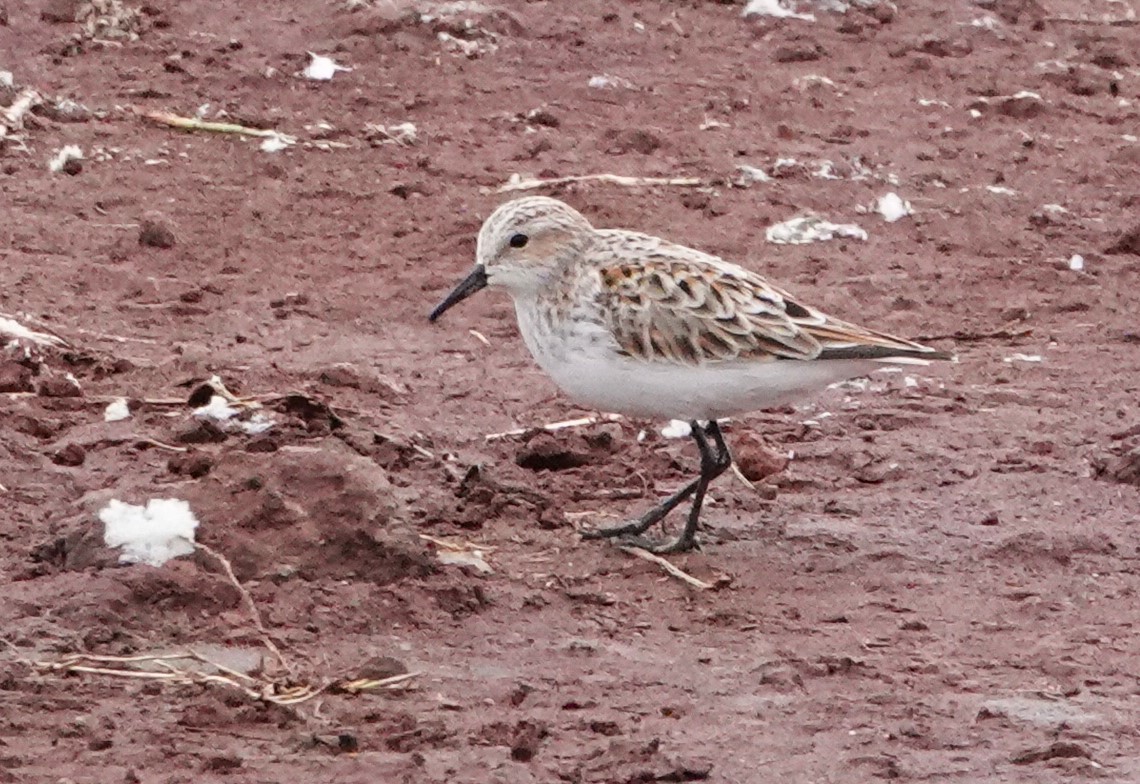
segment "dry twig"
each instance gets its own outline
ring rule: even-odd
[[[621,421],[622,417],[616,414],[603,414],[598,416],[586,417],[547,424],[541,426],[526,428],[519,428],[499,433],[488,434],[484,437],[486,441],[500,440],[505,438],[523,435],[536,431],[555,432],[563,429],[586,426],[607,422]]]
[[[594,181],[629,187],[648,186],[671,186],[692,187],[706,184],[700,178],[686,177],[671,178],[627,176],[608,173],[570,176],[547,179],[512,177],[507,183],[499,188],[497,192],[506,192],[530,190],[579,182]]]
[[[292,139],[292,137],[272,129],[255,128],[238,124],[208,121],[197,118],[185,117],[166,112],[153,111],[151,112],[138,112],[140,116],[153,122],[183,130],[242,135],[263,138],[275,138]]]
[[[626,553],[658,565],[670,575],[700,590],[714,589],[714,585],[694,577],[685,572],[667,560],[658,555],[638,547],[628,546],[620,546],[621,550]]]

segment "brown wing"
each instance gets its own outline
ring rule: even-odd
[[[942,353],[916,343],[842,322],[799,302],[746,269],[679,247],[673,252],[681,258],[669,258],[671,247],[659,247],[649,261],[612,263],[599,269],[609,328],[620,349],[629,356],[689,365],[738,360],[760,361],[829,359],[946,358]]]

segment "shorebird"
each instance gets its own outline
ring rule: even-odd
[[[584,532],[586,538],[619,537],[658,553],[694,549],[702,504],[709,483],[732,465],[732,457],[717,420],[790,402],[841,380],[862,376],[886,365],[921,364],[951,358],[949,354],[918,343],[836,319],[808,305],[748,269],[718,257],[653,236],[632,231],[594,228],[582,214],[563,202],[548,197],[526,197],[502,204],[486,219],[478,235],[475,268],[428,316],[433,323],[447,310],[483,288],[504,289],[513,299],[521,336],[536,361],[570,399],[588,408],[638,417],[688,420],[700,457],[700,475],[638,519],[623,525]],[[650,541],[638,538],[691,496],[690,512],[680,535],[671,541]]]

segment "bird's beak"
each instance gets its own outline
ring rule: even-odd
[[[455,305],[484,288],[488,285],[487,274],[484,266],[480,264],[437,305],[429,315],[429,321],[434,322],[446,311]]]

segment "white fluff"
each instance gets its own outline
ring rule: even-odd
[[[816,215],[806,215],[776,224],[768,228],[766,234],[767,240],[775,244],[805,244],[813,242],[830,240],[839,237],[866,241],[868,237],[867,232],[855,224],[833,224]]]
[[[111,422],[123,420],[130,417],[130,412],[127,399],[120,397],[108,404],[104,412],[104,421]]]
[[[219,422],[223,422],[232,418],[240,412],[237,409],[230,406],[225,398],[219,395],[213,395],[207,405],[192,410],[195,417],[212,419]]]
[[[1074,254],[1069,260],[1068,265],[1071,271],[1083,271],[1085,268],[1085,259],[1080,254]]]
[[[614,76],[607,74],[602,74],[590,77],[587,84],[588,87],[594,89],[614,89],[618,88],[629,89],[633,89],[634,85],[628,80],[622,77]]]
[[[244,432],[250,435],[256,435],[270,430],[275,424],[274,420],[269,416],[261,412],[256,412],[246,421],[237,422],[239,428]]]
[[[337,71],[350,71],[353,69],[338,64],[330,58],[309,52],[311,59],[310,63],[306,67],[303,72],[304,77],[311,80],[319,80],[324,81],[331,80]]]
[[[108,547],[121,548],[120,563],[142,563],[158,568],[172,558],[194,553],[195,531],[199,523],[191,511],[188,502],[180,499],[151,499],[145,507],[113,500],[97,514],[105,526],[104,541]]]
[[[797,13],[795,10],[784,7],[779,0],[750,0],[741,14],[745,17],[756,15],[769,16],[779,18],[789,18],[807,21],[815,21],[814,15]]]
[[[686,421],[674,419],[660,431],[662,436],[673,439],[687,438],[691,435],[692,431],[691,425]]]
[[[758,182],[770,182],[772,178],[762,169],[751,165],[738,165],[737,169],[739,173],[739,177],[737,181],[742,187],[747,187],[752,184]]]
[[[895,222],[914,213],[909,201],[905,201],[894,192],[890,192],[878,199],[876,207],[878,212],[886,222],[891,223]]]
[[[272,135],[266,136],[260,145],[260,149],[265,152],[271,153],[278,152],[287,148],[292,145],[295,141],[292,137],[279,133],[273,133]]]

